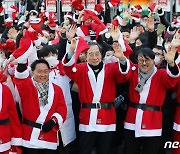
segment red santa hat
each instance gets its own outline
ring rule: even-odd
[[[154,3],[152,4],[148,7],[151,12],[156,12],[156,11],[158,7],[159,6],[155,4],[157,3]]]
[[[35,10],[32,10],[28,13],[31,14],[32,13],[36,15],[37,17],[39,13]]]
[[[76,10],[79,10],[80,11],[84,9],[84,6],[82,4],[82,0],[72,0],[72,4],[71,2],[73,8]]]
[[[81,37],[78,37],[78,41],[77,39],[76,44],[74,52],[75,54],[68,63],[70,64],[66,64],[70,66],[77,62],[78,58],[80,54],[86,51],[90,48],[86,41]],[[76,67],[73,67],[72,70],[74,72],[78,71],[77,70]],[[62,59],[62,64],[67,65],[63,62],[65,62],[65,58]]]
[[[135,7],[134,5],[135,11],[140,12],[142,12],[142,8],[141,5],[136,5]]]
[[[4,71],[0,71],[0,83],[6,82],[7,78],[7,75],[4,74]]]
[[[8,9],[8,11],[12,13],[12,19],[15,20],[16,19],[16,15],[18,12],[18,8],[15,6],[11,5]]]
[[[65,17],[68,18],[73,19],[73,17],[72,13],[66,13],[68,14],[64,15],[64,19]]]
[[[96,4],[94,8],[94,10],[98,12],[102,12],[104,9],[101,4]]]
[[[93,20],[94,19],[98,17],[98,13],[95,11],[90,10],[86,9],[85,8],[83,18],[83,22],[90,18],[91,19]]]
[[[180,28],[180,24],[176,18],[175,18],[171,24],[173,27]]]
[[[100,35],[106,32],[107,30],[104,24],[104,27],[99,24],[95,23],[93,23],[89,24],[83,25],[77,28],[77,33],[76,31],[77,36],[80,36],[84,38],[85,40],[89,42],[91,40],[90,37],[90,30],[89,28],[91,28],[91,30],[95,32],[96,36],[95,40],[96,39],[97,40],[99,35]]]
[[[13,21],[12,18],[8,17],[9,18],[5,19],[5,24],[1,24],[5,27],[11,27],[13,25]]]
[[[122,26],[123,22],[123,19],[119,16],[116,16],[114,20],[113,20],[111,24],[115,26],[120,26],[118,25]]]
[[[110,2],[108,2],[108,4],[110,7],[114,7],[118,5],[120,2],[120,0],[110,0]]]
[[[13,57],[15,58],[18,63],[27,63],[27,60],[29,56],[33,51],[34,53],[33,46],[31,39],[27,37],[22,37],[20,41],[19,47],[12,53]]]
[[[120,44],[125,56],[128,58],[129,58],[129,56],[133,51],[126,41],[124,40],[123,35],[119,30],[119,35],[120,33],[118,41],[119,45]]]
[[[81,37],[79,37],[79,39],[77,41],[75,49],[75,62],[77,62],[79,56],[82,52],[86,51],[90,48],[86,41]]]
[[[43,34],[49,36],[49,32],[46,30],[42,30]]]
[[[16,50],[16,44],[13,39],[7,39],[5,43],[3,44],[2,45],[3,50],[7,51],[8,52],[12,52],[10,53],[14,52],[15,48]]]
[[[31,26],[36,32],[41,34],[42,35],[43,35],[41,27],[42,23],[40,18],[35,18],[30,20],[29,21],[29,22]]]
[[[133,17],[131,18],[135,20],[135,22],[140,22],[141,15],[139,13],[135,13],[130,15]]]
[[[55,22],[52,16],[50,14],[49,18],[49,22],[48,25],[51,30],[55,30],[59,27],[58,26]]]

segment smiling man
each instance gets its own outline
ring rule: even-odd
[[[29,70],[25,64],[19,63],[16,71],[15,72],[15,77],[14,81],[20,96],[21,100],[22,111],[23,123],[22,127],[23,129],[23,153],[28,154],[56,154],[56,150],[58,145],[58,131],[62,125],[66,118],[67,111],[62,91],[60,87],[52,83],[49,79],[50,66],[47,61],[43,59],[39,59],[34,61],[31,65],[32,75],[32,79],[29,75]]]
[[[166,94],[167,89],[172,88],[176,83],[178,79],[179,75],[179,69],[174,61],[176,50],[172,48],[168,53],[164,53],[164,56],[167,63],[166,69],[161,69],[157,70],[154,60],[155,58],[155,53],[149,48],[143,48],[138,51],[137,57],[138,65],[132,66],[132,70],[130,74],[129,83],[129,97],[130,101],[126,117],[124,126],[125,130],[124,132],[125,140],[125,154],[139,154],[141,150],[143,154],[156,154],[160,153],[160,150],[163,142],[161,137],[162,133],[162,107]]]
[[[116,116],[114,104],[114,100],[116,95],[116,84],[121,83],[126,81],[126,77],[128,77],[128,73],[130,65],[129,60],[126,59],[122,51],[122,49],[117,40],[114,40],[113,48],[115,52],[114,54],[120,62],[104,64],[102,61],[102,55],[101,48],[98,43],[94,42],[89,43],[89,48],[86,53],[86,62],[78,64],[74,63],[77,51],[75,50],[83,47],[83,44],[80,44],[79,48],[75,48],[76,42],[78,42],[75,37],[71,42],[71,46],[68,52],[63,61],[66,74],[78,85],[80,101],[81,103],[80,116],[79,114],[80,122],[79,129],[80,133],[79,146],[79,154],[91,154],[93,147],[96,147],[97,153],[104,154],[108,154],[109,150],[114,132],[116,128]]]

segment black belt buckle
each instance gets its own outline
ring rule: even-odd
[[[146,105],[145,107],[146,104],[141,104],[141,105],[140,109],[144,111],[146,109]]]
[[[94,103],[96,104],[96,108],[98,109],[101,109],[101,103],[99,102]]]

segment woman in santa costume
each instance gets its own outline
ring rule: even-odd
[[[42,59],[36,60],[31,64],[32,78],[29,76],[30,70],[27,66],[27,60],[34,50],[33,49],[33,45],[32,40],[25,35],[21,38],[19,47],[13,53],[9,60],[9,62],[14,59],[18,62],[17,70],[15,71],[15,75],[14,82],[16,86],[21,99],[22,113],[23,123],[22,127],[23,131],[23,154],[55,154],[58,144],[58,131],[61,127],[66,118],[67,111],[66,107],[63,93],[60,87],[56,85],[49,81],[49,77],[50,67],[47,61]],[[28,30],[25,30],[24,33],[25,34],[29,33]]]
[[[12,94],[10,90],[6,85],[2,84],[2,83],[6,81],[7,77],[7,76],[2,73],[2,70],[0,73],[0,153],[3,154],[8,154],[12,152],[14,152],[17,154],[21,154],[21,149],[17,147],[22,145],[22,129],[18,116]]]
[[[114,49],[115,51],[114,56],[118,57],[120,62],[113,63],[103,64],[102,60],[102,56],[100,50],[100,46],[95,42],[91,42],[88,46],[82,37],[78,38],[73,38],[69,49],[63,60],[63,63],[66,74],[78,85],[79,95],[81,104],[80,115],[79,114],[80,122],[79,129],[80,133],[79,146],[79,154],[91,154],[93,147],[96,147],[97,153],[104,154],[108,154],[109,150],[114,132],[116,128],[116,116],[115,112],[114,101],[116,93],[116,83],[120,83],[125,81],[128,76],[128,73],[130,65],[129,60],[125,58],[121,47],[118,43],[119,34],[116,38],[114,36]],[[83,51],[87,51],[86,56],[87,63],[76,64],[79,54]],[[112,28],[112,32],[118,33]]]

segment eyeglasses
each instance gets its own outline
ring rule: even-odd
[[[151,61],[151,59],[138,59],[138,63],[141,64],[143,64],[145,62],[147,64],[149,64]]]

